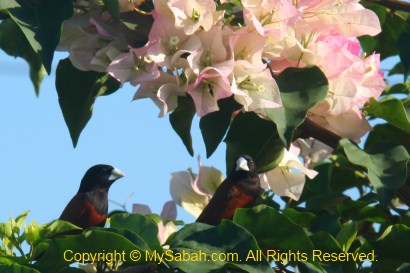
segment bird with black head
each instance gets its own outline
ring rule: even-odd
[[[222,219],[232,219],[236,209],[239,208],[247,208],[253,206],[261,189],[259,177],[254,160],[249,155],[241,155],[236,158],[234,167],[228,176],[217,189],[210,201],[199,216],[196,221],[212,225],[216,225],[220,223]]]

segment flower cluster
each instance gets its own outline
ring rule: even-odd
[[[378,97],[384,88],[383,74],[379,70],[379,55],[375,54],[368,57],[360,55],[360,46],[356,37],[364,35],[377,35],[380,31],[380,25],[376,15],[359,4],[357,0],[292,0],[243,0],[239,1],[189,0],[155,0],[152,15],[153,21],[146,39],[141,45],[141,33],[127,28],[111,19],[108,12],[103,12],[91,1],[88,13],[80,12],[64,24],[60,49],[69,51],[71,61],[78,69],[107,72],[123,84],[127,82],[139,87],[133,99],[151,98],[160,109],[160,117],[174,110],[178,104],[178,96],[190,95],[194,101],[197,115],[201,117],[218,110],[218,100],[232,96],[242,106],[242,110],[255,112],[266,119],[265,109],[281,107],[280,91],[273,76],[290,67],[307,67],[318,66],[329,80],[329,89],[327,98],[310,110],[309,117],[316,123],[342,136],[357,140],[370,129],[359,108],[371,97]],[[141,1],[119,0],[121,14],[138,13]]]

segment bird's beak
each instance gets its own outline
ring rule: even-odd
[[[110,173],[109,179],[110,181],[114,181],[120,178],[125,176],[125,174],[123,172],[116,168],[115,168],[111,171],[111,175]]]
[[[239,157],[236,162],[236,171],[242,170],[247,171],[249,171],[248,163],[246,159],[242,157]]]

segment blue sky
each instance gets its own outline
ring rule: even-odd
[[[54,84],[55,78],[55,69],[59,58],[65,58],[65,54],[60,53],[55,56],[52,75],[45,78],[42,85],[39,98],[36,97],[28,75],[28,66],[23,59],[15,59],[0,51],[0,110],[0,171],[1,175],[0,222],[7,221],[11,215],[15,217],[22,212],[30,210],[28,221],[34,220],[41,225],[58,218],[65,206],[78,189],[81,178],[89,167],[101,163],[110,164],[122,170],[127,175],[115,183],[110,189],[109,198],[122,204],[130,194],[134,193],[126,209],[131,210],[132,203],[141,203],[149,205],[154,213],[160,213],[163,203],[171,199],[169,188],[170,173],[191,167],[197,172],[197,164],[196,155],[201,154],[203,165],[210,165],[225,170],[225,145],[221,144],[216,153],[208,160],[198,125],[198,119],[194,120],[193,133],[195,157],[190,157],[179,138],[170,126],[168,117],[158,118],[158,109],[150,99],[131,102],[136,88],[127,84],[116,93],[96,100],[93,116],[80,137],[77,147],[74,149],[58,103],[58,99]],[[179,207],[178,219],[188,222],[194,221],[193,217]],[[109,210],[120,209],[115,204],[109,203]]]

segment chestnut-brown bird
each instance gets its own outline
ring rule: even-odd
[[[234,167],[229,175],[221,184],[218,188],[208,204],[197,219],[196,221],[212,225],[216,225],[220,223],[222,219],[232,219],[236,209],[239,208],[245,208],[252,207],[261,189],[259,177],[257,171],[257,169],[253,160],[250,156],[242,155],[236,158]]]
[[[66,206],[59,219],[64,220],[84,229],[97,226],[102,228],[105,224],[108,213],[108,191],[111,185],[118,179],[125,175],[120,170],[109,165],[102,165],[96,165],[87,170],[81,182],[80,187],[77,193]]]

